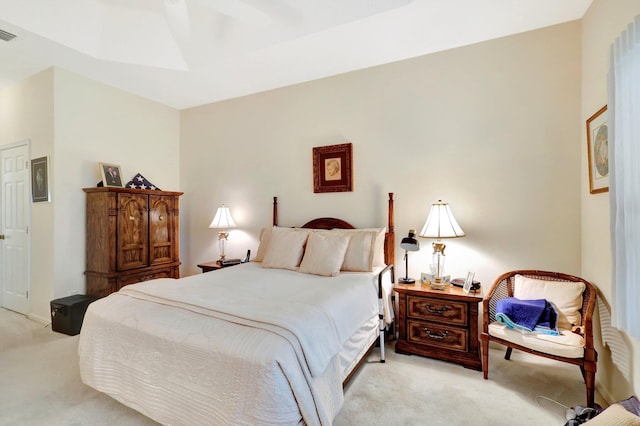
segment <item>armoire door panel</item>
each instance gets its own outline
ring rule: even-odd
[[[155,265],[170,262],[175,259],[175,251],[172,236],[174,233],[172,230],[174,225],[173,204],[175,197],[150,195],[149,198],[150,209],[149,214],[149,265]]]
[[[119,194],[118,201],[118,217],[117,262],[119,270],[126,270],[148,266],[148,200],[147,196],[135,194]]]

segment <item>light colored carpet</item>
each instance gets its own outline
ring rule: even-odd
[[[395,354],[392,341],[386,345],[387,363],[377,363],[379,352],[375,351],[345,390],[345,404],[334,422],[334,426],[363,425],[502,425],[513,424],[536,425],[563,425],[565,409],[548,399],[568,407],[585,404],[585,390],[579,368],[514,351],[511,361],[503,360],[503,349],[490,349],[489,381],[483,380],[481,372],[466,369],[458,365],[421,357]],[[66,425],[156,425],[150,419],[83,384],[79,375],[77,349],[78,337],[57,333],[20,315],[0,308],[0,425]]]

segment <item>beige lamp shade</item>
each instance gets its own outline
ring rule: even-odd
[[[237,227],[231,215],[229,208],[224,205],[218,208],[214,217],[208,228],[222,229],[231,228]]]
[[[464,237],[465,233],[458,224],[452,213],[448,203],[443,203],[442,200],[438,200],[438,202],[433,204],[430,211],[427,219],[419,235],[421,237],[441,239],[444,238],[451,238]]]

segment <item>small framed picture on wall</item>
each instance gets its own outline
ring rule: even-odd
[[[46,156],[31,160],[31,170],[32,192],[32,202],[50,202],[48,157]]]

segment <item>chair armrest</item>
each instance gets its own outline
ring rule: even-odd
[[[595,310],[597,297],[597,291],[594,285],[584,279],[584,282],[586,286],[586,290],[583,294],[583,305],[581,314],[582,318],[583,335],[585,339],[585,348],[594,348],[593,329],[593,315]]]
[[[509,289],[508,284],[510,279],[515,275],[515,271],[511,271],[503,274],[496,279],[483,299],[483,332],[488,333],[488,326],[495,318],[495,308],[497,301],[507,297],[509,297]]]

